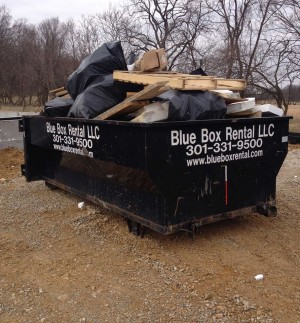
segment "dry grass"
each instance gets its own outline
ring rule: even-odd
[[[290,105],[288,111],[288,116],[293,116],[293,118],[290,122],[289,130],[295,132],[300,132],[300,104],[295,104],[297,105]]]
[[[27,106],[24,108],[21,106],[6,105],[0,104],[0,111],[5,111],[22,112],[38,112],[42,111],[42,108],[37,106]]]

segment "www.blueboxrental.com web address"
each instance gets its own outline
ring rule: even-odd
[[[253,158],[262,157],[263,155],[263,150],[258,150],[252,151],[248,150],[241,152],[232,154],[208,155],[204,157],[199,158],[187,159],[187,167],[194,166],[212,164],[239,160]]]

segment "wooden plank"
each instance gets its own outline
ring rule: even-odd
[[[170,88],[164,85],[168,82],[162,81],[164,82],[157,82],[159,83],[149,85],[146,87],[141,91],[128,98],[122,102],[108,110],[96,117],[95,118],[95,119],[102,120],[108,119],[108,118],[116,115],[130,113],[140,108],[140,106],[136,108],[132,105],[133,102],[148,99],[150,99],[162,93],[162,89],[165,92]]]
[[[64,91],[57,92],[55,95],[55,97],[60,97],[64,96],[68,94],[68,91],[66,90],[62,90]]]
[[[50,91],[49,90],[49,94],[54,94],[61,91],[65,90],[65,87],[59,87],[61,88],[54,89]]]
[[[158,83],[156,82],[164,82],[168,83],[167,85],[173,88],[183,88],[184,86],[184,81],[180,79],[175,78],[171,79],[167,76],[163,75],[159,77],[155,77],[156,74],[149,74],[135,73],[120,71],[115,71],[114,70],[113,75],[114,80],[118,80],[120,81],[146,85]]]
[[[145,106],[150,104],[150,101],[148,100],[138,100],[140,101],[135,101],[129,102],[126,108],[126,109],[119,113],[118,114],[118,115],[125,114],[129,114],[134,112],[139,109],[140,109]]]
[[[153,95],[153,92],[149,91],[151,92],[145,93],[142,97],[142,98],[137,99],[140,100],[148,100],[153,98],[154,97],[158,96],[163,93],[171,89],[170,88],[169,86],[161,86],[163,87],[159,88],[155,91],[154,92],[155,95]],[[136,94],[139,93],[141,92],[137,92]]]
[[[184,88],[181,89],[184,90],[203,90],[203,91],[216,89],[216,80],[214,79],[186,79],[184,83]]]
[[[246,80],[230,79],[225,79],[185,74],[177,73],[178,74],[170,73],[172,74],[164,73],[139,73],[119,71],[114,71],[113,76],[115,80],[134,83],[147,85],[148,84],[153,84],[160,81],[168,81],[167,85],[174,89],[181,90],[206,90],[221,89],[240,90],[244,90],[246,87]]]
[[[67,95],[68,93],[68,91],[64,88],[66,87],[62,87],[49,91],[49,99],[53,99],[57,97],[61,97]]]
[[[217,79],[217,89],[221,89],[238,90],[245,90],[246,88],[246,80],[240,79]]]
[[[145,75],[155,77],[166,77],[170,78],[187,79],[217,79],[213,76],[206,76],[191,74],[187,74],[174,72],[170,72],[156,71],[152,73],[148,72],[147,73],[143,72],[129,71],[131,72],[122,71],[122,73],[135,74]]]

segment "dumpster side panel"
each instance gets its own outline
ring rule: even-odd
[[[145,129],[140,127],[121,127],[117,125],[104,123],[100,125],[90,120],[72,119],[57,119],[38,117],[25,120],[26,145],[26,176],[28,180],[41,179],[98,203],[104,203],[111,206],[116,206],[118,210],[123,210],[127,216],[138,217],[138,221],[153,227],[160,231],[164,230],[159,227],[164,225],[164,198],[159,192],[145,168]]]
[[[84,120],[78,119],[34,117],[25,117],[24,123],[25,133],[25,173],[27,180],[41,179],[98,203],[104,203],[123,213],[127,217],[163,233],[170,233],[191,224],[213,222],[220,219],[238,215],[238,210],[251,211],[258,205],[274,205],[276,196],[276,177],[288,150],[288,118],[269,118],[216,120],[187,122],[141,124],[132,124],[127,122]]]
[[[288,126],[288,119],[280,118],[262,118],[258,119],[240,119],[236,122],[232,121],[181,124],[165,129],[161,128],[159,132],[150,128],[147,137],[147,166],[153,180],[167,200],[166,208],[170,225],[182,222],[189,222],[215,215],[265,203],[272,205],[275,204],[276,176],[283,162],[288,150],[287,136]]]

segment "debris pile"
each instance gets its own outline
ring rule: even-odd
[[[265,105],[255,105],[255,98],[241,98],[239,92],[246,89],[246,81],[241,79],[227,79],[204,75],[198,75],[194,73],[187,74],[165,71],[168,64],[165,49],[151,50],[145,53],[135,62],[131,65],[127,65],[120,42],[113,42],[104,44],[83,60],[78,69],[69,76],[66,88],[60,88],[49,92],[53,99],[47,102],[42,115],[54,117],[69,117],[104,120],[110,119],[134,122],[179,121],[272,116],[283,116],[283,110],[269,104]],[[68,93],[71,98],[62,98]]]

